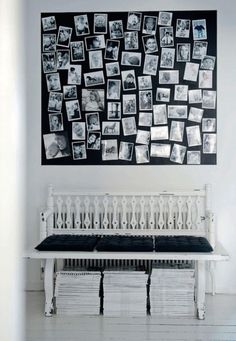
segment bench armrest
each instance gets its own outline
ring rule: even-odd
[[[48,219],[51,218],[53,219],[53,210],[51,209],[45,209],[47,210],[42,210],[40,213],[40,241],[44,240],[48,235]]]

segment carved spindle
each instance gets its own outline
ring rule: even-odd
[[[60,195],[57,199],[57,208],[58,212],[57,216],[56,225],[59,229],[61,229],[63,225],[63,214],[62,209],[63,201],[61,196]]]
[[[146,225],[145,214],[145,198],[142,196],[140,201],[141,211],[140,219],[139,224],[142,230],[143,229],[144,229]]]
[[[106,195],[103,200],[104,210],[104,215],[103,219],[102,224],[105,229],[107,229],[109,225],[108,212],[108,205],[109,203],[108,196]]]
[[[159,200],[158,204],[159,202],[159,214],[158,225],[160,229],[164,229],[163,228],[165,224],[164,215],[164,199],[161,195],[159,199]]]
[[[90,228],[91,224],[91,221],[89,213],[90,213],[90,199],[87,195],[84,201],[85,211],[84,225],[87,229]]]
[[[117,197],[113,197],[112,203],[113,205],[113,211],[112,226],[114,229],[118,229],[117,228],[119,224],[118,217],[118,201]]]
[[[177,201],[178,211],[177,226],[178,229],[182,229],[183,225],[183,215],[182,211],[183,207],[183,198],[181,197],[179,197]]]
[[[137,225],[136,212],[135,210],[136,208],[137,201],[135,197],[132,197],[131,203],[132,209],[131,219],[130,224],[133,229],[135,229]]]
[[[75,202],[75,210],[76,208],[75,217],[75,227],[79,229],[80,227],[81,229],[81,222],[82,224],[81,217],[81,201],[79,197],[76,197]]]
[[[127,201],[126,197],[123,197],[122,200],[122,220],[121,224],[123,229],[126,229],[128,221],[127,220]]]
[[[197,197],[196,200],[196,221],[195,225],[196,223],[196,228],[199,229],[200,229],[201,225],[201,201],[200,197]]]
[[[187,216],[186,225],[188,228],[189,229],[193,228],[192,227],[192,206],[193,202],[191,197],[189,196],[186,202],[187,206]]]
[[[48,189],[47,207],[47,210],[54,212],[54,192],[53,187],[51,184]],[[51,214],[48,218],[46,222],[46,226],[47,230],[46,232],[48,236],[49,235],[53,233],[54,225],[54,214]]]
[[[99,229],[100,225],[99,207],[99,201],[97,195],[94,200],[94,209],[95,207],[94,216],[94,227],[95,229]]]
[[[72,202],[71,197],[67,197],[66,202],[66,227],[70,229],[71,227],[72,229]]]
[[[172,229],[174,225],[174,221],[173,208],[174,201],[172,196],[171,195],[168,199],[168,214],[167,225],[169,229]]]
[[[154,229],[155,227],[155,218],[154,209],[155,201],[153,196],[152,195],[149,201],[150,208],[150,212],[149,225],[150,229]]]

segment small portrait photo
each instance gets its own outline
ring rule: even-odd
[[[187,101],[188,99],[188,85],[175,85],[174,100],[177,101]]]
[[[127,24],[127,29],[130,30],[135,30],[139,31],[141,28],[142,13],[134,12],[130,12],[128,13]]]
[[[136,83],[135,74],[134,70],[126,70],[128,71],[123,71],[121,72],[122,80],[123,90],[126,91],[131,90],[135,90],[137,88]]]
[[[139,146],[135,146],[136,163],[138,164],[145,163],[149,163],[150,161],[149,150],[147,145],[141,145]]]
[[[61,93],[51,92],[49,93],[48,110],[50,112],[61,112],[63,98],[63,94]]]
[[[138,78],[138,82],[139,90],[143,90],[152,89],[152,80],[150,75],[146,76],[139,76]]]
[[[136,114],[137,110],[136,103],[136,95],[134,94],[130,94],[132,95],[123,95],[123,114],[126,115],[131,115]]]
[[[158,63],[158,58],[160,58],[156,55],[146,54],[144,63],[143,72],[144,74],[148,74],[156,76]]]
[[[107,99],[114,99],[112,100],[120,99],[120,92],[121,84],[121,80],[109,79],[107,81]]]
[[[94,36],[86,37],[85,40],[86,50],[92,50],[101,49],[105,48],[105,42],[104,35],[98,35]]]
[[[165,26],[171,26],[172,19],[173,13],[169,12],[159,12],[158,23],[158,25]]]
[[[68,69],[70,65],[70,55],[69,50],[57,50],[56,57],[57,65],[57,69],[59,70]]]
[[[214,70],[216,57],[212,56],[205,55],[202,59],[200,67],[201,69],[210,70]]]
[[[49,92],[52,91],[57,91],[61,90],[61,85],[60,80],[59,73],[53,73],[51,74],[46,74],[46,78],[47,86]]]
[[[155,143],[151,143],[151,157],[158,157],[165,158],[169,158],[170,156],[171,145],[169,144],[163,144]]]
[[[179,70],[169,70],[171,71],[166,70],[164,71],[159,71],[159,84],[179,84]]]
[[[109,140],[102,140],[102,159],[103,161],[118,160],[118,145],[117,140],[112,140],[113,139]]]
[[[153,113],[154,125],[162,125],[167,124],[167,113],[166,104],[162,104],[158,105],[153,105]]]
[[[59,114],[55,113],[53,114],[49,114],[49,124],[50,130],[51,132],[60,131],[64,130],[62,118],[62,114]]]
[[[156,37],[155,35],[147,35],[149,36],[144,36],[142,37],[144,49],[145,53],[153,53],[158,51],[158,46],[157,42]]]
[[[160,67],[163,68],[169,68],[173,69],[174,65],[175,55],[175,49],[173,48],[162,48],[161,56]]]
[[[58,158],[65,157],[71,155],[68,137],[67,132],[62,131],[64,132],[59,132],[47,134],[43,135],[44,144],[46,157],[48,159]]]
[[[101,133],[99,132],[89,132],[88,134],[87,145],[87,149],[96,150],[100,150],[101,142]]]
[[[106,73],[107,77],[111,77],[120,75],[120,67],[118,62],[111,62],[113,63],[108,63],[104,64],[106,65]]]
[[[75,32],[77,36],[87,35],[91,33],[90,32],[89,27],[87,14],[83,14],[83,15],[74,16]]]
[[[170,136],[170,140],[173,141],[181,142],[183,141],[184,127],[185,123],[184,122],[176,121],[172,121],[171,124]]]
[[[150,139],[150,131],[141,130],[137,130],[136,143],[140,144],[144,144],[149,145]]]
[[[156,101],[163,102],[169,102],[170,100],[170,89],[168,88],[157,88],[156,95]]]
[[[105,135],[120,135],[120,122],[104,121],[102,123],[102,134]]]
[[[181,38],[189,38],[190,30],[190,20],[184,19],[177,19],[176,26],[176,37]]]
[[[200,129],[198,125],[194,126],[192,126],[186,127],[186,131],[188,144],[189,147],[201,145],[202,144],[201,139]]]
[[[217,150],[217,143],[216,134],[203,134],[203,153],[206,154],[215,154]]]
[[[160,46],[163,47],[170,47],[174,46],[174,40],[173,27],[160,27],[159,31],[160,33]]]
[[[168,140],[169,138],[168,126],[163,126],[159,127],[151,127],[151,140]]]
[[[73,62],[78,61],[83,61],[85,60],[84,47],[84,42],[82,41],[78,41],[76,42],[72,42],[70,43],[71,53],[71,58]]]
[[[82,89],[82,110],[85,111],[104,111],[104,100],[105,96],[104,91],[103,89],[95,90],[86,89]]]
[[[70,66],[68,70],[68,84],[74,84],[81,85],[81,80],[82,66],[80,65],[70,65]]]
[[[56,50],[56,34],[43,34],[43,39],[42,44],[43,52],[55,52]]]
[[[95,131],[100,130],[100,124],[99,113],[89,113],[85,115],[86,120],[86,124],[88,132],[91,131]]]
[[[216,91],[212,91],[204,90],[203,91],[202,108],[207,109],[215,109],[216,103]]]
[[[122,160],[128,161],[132,161],[133,154],[134,144],[129,142],[125,142],[121,141],[120,144],[119,155],[119,159]]]
[[[87,158],[85,142],[72,142],[72,147],[73,159],[76,160],[86,159]]]
[[[214,118],[204,118],[202,121],[202,132],[215,132],[216,130],[216,119]]]
[[[139,110],[152,110],[153,108],[153,103],[152,90],[141,90],[143,91],[139,91]]]
[[[184,146],[178,144],[174,144],[174,146],[173,146],[170,158],[170,161],[181,164],[183,164],[187,148]]]
[[[110,120],[120,120],[121,118],[121,102],[108,102],[107,107],[108,109],[107,114],[107,119]]]
[[[193,50],[192,58],[195,59],[199,59],[199,60],[203,59],[203,58],[207,53],[208,42],[202,41],[194,41]]]
[[[94,16],[94,33],[101,34],[107,34],[107,14],[101,13],[95,13]]]
[[[112,40],[107,39],[106,41],[106,45],[105,54],[104,58],[110,60],[118,60],[119,53],[120,41]]]
[[[103,71],[94,71],[96,72],[84,73],[84,82],[86,87],[101,85],[105,83],[104,76],[104,75]]]
[[[180,62],[186,62],[190,61],[190,44],[184,43],[179,43],[181,44],[177,44],[177,61]]]
[[[202,118],[204,111],[203,109],[192,107],[190,107],[188,120],[199,123],[201,123]]]
[[[205,19],[201,19],[199,20],[194,20],[192,21],[193,31],[193,40],[207,40],[207,32],[206,21]]]
[[[201,162],[201,155],[200,151],[187,151],[187,164],[194,165],[199,165]]]
[[[56,72],[57,71],[57,67],[56,62],[55,53],[42,53],[42,59],[43,69],[44,73]]]
[[[76,85],[65,85],[67,86],[63,86],[63,90],[64,98],[65,100],[70,99],[77,99],[77,90]]]
[[[70,41],[71,40],[72,28],[67,27],[63,26],[60,26],[58,32],[57,41],[57,45],[60,46],[65,47],[69,47]]]
[[[48,17],[42,18],[42,22],[43,30],[46,31],[58,29],[57,28],[55,16],[50,16]]]
[[[138,125],[140,126],[151,127],[152,125],[152,112],[139,112],[139,120]]]
[[[137,133],[135,117],[133,115],[132,117],[124,118],[122,118],[123,135],[126,136],[132,135],[136,135]]]
[[[93,51],[89,51],[89,65],[90,69],[98,69],[103,68],[103,63],[102,50],[97,50]]]
[[[71,100],[73,101],[69,101],[65,102],[66,109],[68,121],[71,121],[81,119],[81,114],[79,102],[78,100]]]
[[[124,34],[124,38],[125,50],[136,50],[140,47],[139,46],[138,32],[134,31],[130,32],[125,32]]]
[[[144,34],[148,34],[153,35],[156,33],[157,25],[157,19],[159,19],[155,16],[144,16],[143,25],[142,33]]]
[[[72,122],[72,139],[75,140],[85,140],[86,137],[85,122]]]
[[[207,70],[200,70],[199,73],[199,88],[212,88],[212,75],[213,71]]]
[[[193,90],[189,90],[188,95],[189,99],[189,103],[191,104],[198,103],[202,103],[202,90],[200,89],[197,89]]]
[[[196,82],[197,81],[199,66],[199,64],[197,63],[186,62],[185,67],[184,76],[183,78],[184,80]]]
[[[110,39],[118,39],[123,38],[124,34],[123,25],[123,21],[121,20],[117,20],[115,21],[109,21],[109,27],[110,35]]]
[[[188,107],[184,105],[169,105],[168,108],[168,118],[175,119],[187,119],[187,109]]]
[[[136,66],[141,66],[141,53],[135,52],[124,52],[123,50],[121,60],[121,65]]]

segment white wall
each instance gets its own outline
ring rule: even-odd
[[[206,183],[213,183],[213,206],[217,214],[218,236],[228,251],[231,257],[231,261],[227,263],[217,264],[217,292],[236,293],[236,250],[235,246],[236,232],[235,206],[236,202],[236,181],[235,134],[236,118],[234,101],[236,72],[235,71],[236,44],[234,43],[236,32],[235,18],[236,2],[232,0],[225,2],[218,0],[184,0],[180,1],[152,0],[147,1],[139,0],[120,0],[116,2],[107,0],[82,0],[78,1],[66,0],[40,0],[28,0],[28,29],[26,33],[28,40],[28,70],[27,74],[28,86],[28,187],[28,204],[27,245],[34,245],[39,235],[39,222],[38,217],[39,207],[44,205],[47,185],[51,183],[56,186],[74,188],[102,190],[147,190],[190,188],[200,188]],[[84,11],[95,11],[168,10],[211,10],[218,10],[218,149],[218,166],[201,166],[197,167],[189,166],[99,166],[40,166],[40,141],[41,137],[40,120],[41,115],[40,106],[40,12],[47,11],[55,12]],[[28,288],[40,288],[39,265],[35,260],[28,263]]]

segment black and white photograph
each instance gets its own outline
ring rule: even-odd
[[[154,125],[162,125],[167,124],[167,113],[166,104],[161,104],[157,105],[153,105],[153,115]]]
[[[156,95],[156,101],[163,102],[169,102],[170,100],[170,88],[157,88]]]
[[[101,144],[101,133],[99,132],[90,132],[88,133],[87,144],[87,149],[96,150],[100,150]]]
[[[81,122],[75,121],[77,122],[72,122],[72,140],[85,140],[86,136],[85,122]]]
[[[42,43],[43,52],[55,52],[56,50],[56,34],[43,34],[43,38]]]
[[[177,101],[187,101],[188,99],[188,85],[175,85],[174,100]]]
[[[203,134],[203,153],[206,154],[215,154],[217,150],[217,141],[216,134],[212,133],[208,133],[210,134]]]
[[[114,62],[110,63],[107,63],[105,64],[106,68],[106,73],[107,77],[111,77],[120,75],[120,67],[118,62]]]
[[[152,143],[151,144],[151,153],[150,151],[151,157],[168,158],[170,157],[171,146],[170,144]]]
[[[203,90],[202,107],[202,108],[207,109],[215,109],[216,105],[216,91]]]
[[[152,90],[141,90],[143,91],[139,91],[139,110],[152,110],[153,103]]]
[[[57,67],[55,53],[43,53],[42,55],[42,59],[43,69],[44,73],[56,72],[57,71]]]
[[[136,162],[137,164],[148,163],[150,162],[149,149],[147,145],[138,145],[140,146],[135,146],[135,150]]]
[[[169,135],[168,126],[161,126],[159,127],[151,127],[151,138],[152,142],[154,140],[167,140],[169,139]]]
[[[139,48],[139,44],[138,33],[137,31],[133,31],[129,32],[125,32],[124,34],[124,38],[125,50],[137,50]]]
[[[134,90],[137,88],[135,75],[135,71],[133,70],[126,70],[128,71],[123,71],[121,72],[122,80],[123,91]]]
[[[55,16],[50,16],[42,18],[42,23],[43,29],[44,31],[55,30],[57,29],[56,20]]]
[[[65,85],[67,86],[63,86],[63,92],[64,98],[65,100],[70,99],[77,99],[77,90],[76,85]]]
[[[204,111],[203,109],[192,107],[190,107],[188,120],[199,123],[201,123]]]
[[[71,55],[71,59],[73,62],[80,61],[84,61],[85,59],[84,46],[84,42],[82,41],[75,41],[77,42],[72,42],[70,43]]]
[[[173,119],[187,119],[187,111],[188,107],[185,105],[168,105],[168,118]]]
[[[110,60],[118,60],[120,44],[120,41],[113,40],[107,39],[106,41],[106,45],[105,54],[104,58]]]
[[[134,116],[131,117],[123,118],[122,119],[123,135],[126,136],[135,135],[137,134],[136,123]]]
[[[199,65],[198,63],[186,62],[185,67],[184,75],[183,79],[187,81],[189,81],[196,82],[198,77]]]
[[[135,94],[132,94],[128,95],[123,95],[123,114],[126,115],[132,115],[137,113],[136,95]]]
[[[110,140],[103,140],[101,141],[102,149],[102,160],[104,161],[117,160],[118,158],[118,143],[116,139],[112,140],[112,139]]]
[[[120,160],[131,161],[133,156],[134,144],[134,143],[127,142],[121,141],[120,144],[119,154],[119,158]]]
[[[112,79],[108,79],[107,82],[107,99],[119,100],[120,99],[121,81],[122,80]]]
[[[194,20],[192,21],[193,35],[193,40],[207,40],[207,32],[206,21],[205,19],[201,19],[199,20]]]
[[[179,84],[179,70],[166,70],[164,71],[159,71],[159,84]]]
[[[158,46],[157,42],[156,37],[155,35],[147,35],[149,36],[144,36],[142,37],[144,49],[145,53],[154,53],[158,51]]]
[[[120,120],[121,118],[121,102],[108,102],[107,107],[107,119],[110,120]]]
[[[50,132],[60,131],[64,130],[62,118],[62,114],[52,113],[54,114],[49,114],[49,122]]]
[[[50,74],[46,74],[46,79],[48,92],[53,91],[60,91],[61,89],[61,85],[59,73],[52,73]]]
[[[120,135],[120,122],[112,121],[103,121],[102,124],[102,134],[105,135]]]
[[[179,38],[189,38],[190,30],[190,24],[191,24],[190,20],[186,19],[177,19],[176,26],[176,37]]]
[[[212,88],[213,77],[212,76],[212,71],[210,70],[200,70],[199,73],[199,88]]]
[[[82,111],[104,111],[105,105],[104,107],[104,102],[105,94],[103,89],[92,89],[94,90],[88,89],[82,89]]]
[[[73,159],[76,160],[80,160],[85,159],[87,158],[85,142],[72,142],[72,147]]]
[[[73,100],[71,101],[66,101],[65,103],[66,107],[67,117],[68,121],[71,121],[81,119],[81,114],[79,102],[78,100]]]
[[[202,58],[200,67],[201,69],[210,70],[214,70],[216,57],[207,55],[206,55]]]
[[[118,39],[123,38],[124,35],[123,22],[122,20],[116,20],[114,21],[109,21],[109,25],[110,39]]]
[[[144,74],[147,74],[156,76],[157,72],[158,65],[158,61],[159,57],[156,55],[146,54],[145,57],[143,71]]]
[[[205,55],[207,54],[208,42],[206,41],[194,41],[193,48],[192,58],[202,60]]]
[[[68,84],[72,84],[81,85],[81,80],[82,66],[80,65],[70,65],[69,69],[68,70]]]
[[[130,12],[128,13],[127,24],[127,29],[130,30],[135,30],[140,31],[141,27],[142,15],[142,13],[138,12]]]
[[[139,126],[150,127],[152,126],[152,114],[153,116],[152,112],[139,112],[139,120],[138,124]]]
[[[121,65],[133,66],[137,67],[141,66],[141,62],[142,54],[139,52],[129,52],[123,51],[121,55]]]
[[[101,130],[100,129],[100,124],[99,113],[89,113],[85,115],[86,121],[87,130],[88,132],[93,131]]]
[[[157,24],[158,18],[155,16],[144,16],[143,23],[143,27],[142,32],[143,34],[152,35],[156,34]]]
[[[92,51],[89,51],[89,65],[90,69],[98,69],[103,68],[103,63],[102,50],[96,50]]]
[[[62,131],[64,132],[61,132],[45,134],[43,136],[45,150],[46,158],[49,159],[59,158],[66,157],[70,156],[71,154],[67,132]]]
[[[84,82],[86,87],[95,86],[101,85],[105,83],[104,75],[103,71],[94,71],[96,72],[84,73]]]
[[[72,28],[63,26],[60,26],[58,32],[57,41],[57,45],[60,46],[65,47],[69,47],[70,41],[71,40]]]
[[[50,112],[61,112],[63,98],[63,94],[61,93],[51,92],[49,93],[48,110]]]
[[[202,103],[202,90],[200,89],[195,89],[193,90],[189,90],[188,95],[189,99],[189,103],[192,104]]]
[[[90,34],[89,24],[88,22],[88,18],[87,14],[81,14],[83,15],[74,16],[74,18],[75,32],[77,36],[81,36]]]
[[[200,130],[199,125],[195,125],[197,126],[192,126],[186,127],[186,131],[188,144],[189,147],[198,146],[202,144]]]
[[[148,76],[139,76],[138,79],[138,84],[139,90],[143,90],[152,89],[152,79],[150,75],[146,75]]]
[[[173,27],[160,27],[159,31],[160,33],[160,46],[163,47],[170,47],[174,46],[174,38]]]
[[[216,119],[214,118],[205,118],[203,119],[202,120],[202,132],[215,132],[216,130]]]
[[[171,12],[164,12],[160,11],[159,14],[158,21],[158,25],[163,26],[171,26],[173,13]]]
[[[181,142],[183,141],[184,129],[185,123],[181,121],[172,121],[171,123],[170,136],[170,140],[173,141]]]
[[[186,43],[181,43],[177,44],[177,62],[186,62],[190,61],[190,55],[191,53],[190,48],[190,44]]]
[[[161,54],[160,67],[163,68],[169,68],[173,69],[174,65],[175,57],[175,49],[173,48],[162,48]]]
[[[200,165],[201,161],[201,155],[200,151],[187,151],[187,164],[194,165]]]
[[[150,139],[150,131],[142,130],[137,130],[136,141],[137,144],[144,144],[149,145]]]
[[[106,34],[107,32],[107,24],[108,26],[107,19],[108,15],[103,13],[95,13],[94,16],[94,33],[101,34]]]
[[[178,144],[174,144],[174,145],[171,152],[170,161],[181,164],[183,164],[187,148],[184,146]]]
[[[70,55],[69,50],[57,50],[56,56],[57,68],[59,70],[69,69],[70,63]]]
[[[104,49],[105,47],[105,42],[104,35],[95,35],[93,36],[85,37],[85,42],[86,50],[89,51],[89,50]]]

